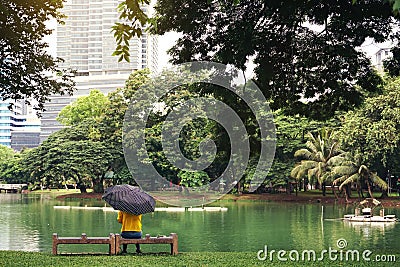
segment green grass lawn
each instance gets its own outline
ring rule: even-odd
[[[47,253],[12,251],[0,251],[0,266],[27,266],[31,267],[40,266],[102,266],[100,267],[113,266],[397,266],[396,262],[384,263],[356,261],[331,261],[327,259],[323,261],[308,262],[291,262],[293,261],[282,262],[275,260],[272,262],[268,260],[262,261],[258,260],[257,256],[257,252],[187,252],[174,256],[163,254],[145,254],[139,255],[131,254],[115,256],[102,255],[100,256],[91,255],[55,256]],[[397,261],[400,260],[399,255],[397,255]]]

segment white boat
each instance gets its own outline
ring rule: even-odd
[[[385,215],[385,211],[382,205],[377,199],[367,198],[359,203],[355,210],[355,214],[350,214],[344,215],[344,221],[354,222],[369,223],[390,223],[397,222],[398,220],[395,215]],[[374,215],[374,211],[379,209],[379,215]]]
[[[174,212],[184,212],[185,210],[185,208],[183,207],[157,207],[156,206],[155,211],[159,211]]]
[[[229,209],[225,207],[190,207],[189,206],[188,211],[226,211]]]

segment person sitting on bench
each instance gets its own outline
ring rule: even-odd
[[[117,218],[118,222],[122,224],[121,232],[121,236],[122,238],[131,239],[140,239],[142,236],[142,225],[141,221],[142,215],[135,215],[121,211],[118,212],[118,216]],[[140,249],[140,244],[136,244],[136,253],[142,253]],[[123,248],[122,253],[127,253],[127,244],[123,244]]]

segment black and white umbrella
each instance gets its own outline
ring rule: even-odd
[[[115,209],[136,215],[142,214],[149,213],[154,211],[156,202],[153,197],[148,194],[138,187],[133,186],[125,184],[121,185],[116,185],[106,189],[106,191],[101,198],[104,200]]]

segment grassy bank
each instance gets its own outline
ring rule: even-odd
[[[137,255],[131,254],[119,256],[95,256],[91,255],[83,256],[54,256],[48,253],[25,252],[15,251],[0,251],[0,260],[1,266],[27,266],[32,267],[41,266],[100,266],[104,267],[109,266],[396,266],[396,262],[384,263],[358,261],[332,261],[328,260],[311,262],[282,262],[275,260],[271,263],[269,260],[263,261],[258,260],[256,252],[199,252],[181,253],[177,256],[150,254]],[[398,262],[400,260],[399,255],[397,255]]]

